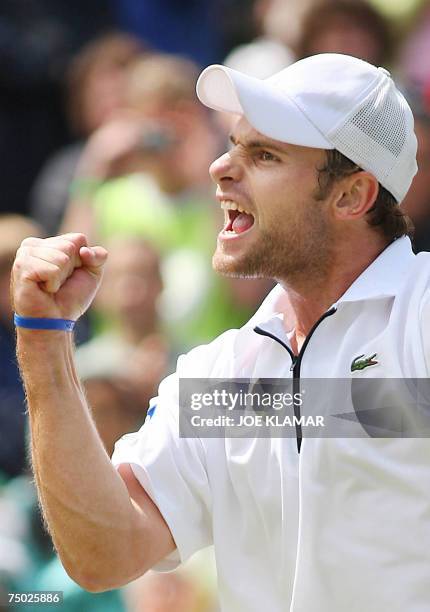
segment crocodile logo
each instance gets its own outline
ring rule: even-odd
[[[377,365],[379,362],[375,360],[377,353],[376,353],[369,357],[364,358],[364,354],[358,356],[352,361],[351,366],[351,372],[363,370],[370,366]]]

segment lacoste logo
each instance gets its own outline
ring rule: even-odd
[[[351,366],[351,372],[362,370],[370,366],[378,364],[379,362],[375,360],[377,352],[370,357],[364,358],[364,354],[358,356],[352,361]]]

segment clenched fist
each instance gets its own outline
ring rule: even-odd
[[[71,233],[47,239],[31,238],[25,239],[18,250],[12,271],[12,299],[15,312],[21,316],[30,317],[62,318],[76,320],[85,312],[91,303],[101,282],[103,267],[107,257],[107,251],[100,246],[88,247],[85,235],[76,233]]]

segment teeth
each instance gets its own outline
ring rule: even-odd
[[[242,213],[251,214],[246,211],[246,210],[239,206],[236,202],[229,200],[225,200],[221,201],[221,208],[224,210],[232,210],[236,211],[236,210]]]

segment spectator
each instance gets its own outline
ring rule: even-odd
[[[179,3],[172,0],[113,0],[113,5],[118,23],[120,27],[147,42],[157,51],[185,56],[199,64],[205,65],[214,61],[219,61],[222,57],[222,47],[221,34],[219,30],[219,8],[217,0],[184,0]]]
[[[390,31],[386,20],[369,4],[361,0],[326,0],[309,10],[303,22],[301,35],[297,41],[296,54],[298,59],[321,53],[333,52],[354,56],[367,61],[377,66],[386,66],[390,62],[392,54],[392,44]]]
[[[158,304],[162,288],[159,257],[152,247],[141,239],[120,239],[109,243],[109,259],[104,278],[95,305],[96,312],[104,321],[104,331],[87,343],[82,345],[77,352],[77,364],[79,373],[83,379],[113,377],[121,377],[129,383],[138,397],[142,410],[146,410],[150,398],[154,396],[160,380],[166,373],[168,365],[168,345],[161,335]]]
[[[271,39],[279,41],[292,51],[296,48],[297,40],[301,33],[303,20],[308,12],[317,4],[319,0],[288,0],[288,3],[283,0],[257,0],[257,10],[262,16],[262,28],[266,35]]]
[[[112,19],[109,8],[110,0],[93,3],[83,0],[68,3],[64,0],[3,0],[0,4],[0,146],[2,198],[0,212],[26,213],[28,209],[28,195],[34,179],[42,164],[54,150],[66,143],[69,137],[62,108],[62,84],[64,71],[69,59],[81,45],[107,27],[112,27]]]
[[[163,278],[165,285],[162,304],[164,317],[169,329],[171,341],[182,350],[198,341],[207,341],[230,325],[240,325],[254,305],[245,304],[231,291],[232,284],[215,275],[212,270],[211,261],[217,230],[222,224],[219,207],[215,204],[207,170],[209,164],[217,154],[219,141],[207,111],[197,103],[195,94],[196,66],[186,60],[164,55],[154,55],[136,62],[130,70],[127,91],[130,111],[96,132],[90,140],[79,163],[76,184],[81,190],[81,197],[73,199],[63,229],[67,231],[84,231],[93,239],[104,242],[116,235],[141,236],[154,243],[163,255]],[[249,281],[261,287],[259,281]]]
[[[281,40],[267,31],[266,25],[268,15],[273,6],[272,0],[258,0],[253,7],[253,15],[258,35],[255,39],[251,41],[234,48],[224,60],[224,64],[234,69],[258,78],[266,78],[286,67],[294,61],[293,54],[290,48]]]
[[[129,612],[186,612],[219,612],[217,593],[216,571],[213,547],[209,547],[197,553],[188,561],[174,572],[162,573],[151,571],[131,584],[127,590],[127,600],[129,607]]]
[[[403,78],[410,86],[416,90],[426,90],[430,101],[430,4],[427,2],[421,2],[421,6],[414,17],[412,26],[401,49],[399,62]]]
[[[96,39],[84,46],[71,62],[67,72],[66,85],[66,97],[67,113],[72,134],[80,140],[76,143],[68,146],[55,153],[46,163],[37,177],[31,196],[31,211],[33,216],[45,229],[48,235],[55,235],[61,223],[69,197],[69,187],[75,173],[78,160],[82,152],[85,141],[91,134],[112,117],[115,112],[124,105],[124,73],[126,69],[142,50],[142,45],[129,35],[117,32],[113,32]]]

